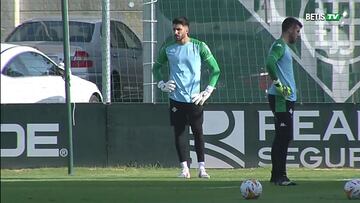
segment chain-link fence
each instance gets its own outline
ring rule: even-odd
[[[301,34],[301,38],[293,47],[294,71],[297,85],[299,102],[360,102],[360,0],[337,0],[333,1],[323,0],[296,1],[288,0],[252,0],[248,1],[238,0],[159,0],[158,5],[158,48],[162,41],[172,37],[171,20],[177,16],[187,16],[190,20],[190,36],[204,41],[208,44],[219,64],[222,72],[216,91],[211,98],[211,102],[267,102],[266,93],[269,82],[265,67],[265,60],[270,47],[274,40],[279,38],[281,34],[281,24],[286,16],[295,16],[304,24]],[[203,86],[206,86],[207,76],[206,71],[203,75]],[[160,101],[166,101],[166,95],[159,95]],[[328,19],[328,17],[338,16],[338,19]]]
[[[292,48],[299,102],[349,102],[360,103],[360,0],[313,0],[303,1],[281,0],[148,0],[111,0],[110,13],[111,20],[110,31],[111,57],[111,96],[113,102],[142,102],[145,94],[153,98],[145,101],[168,102],[167,95],[148,87],[154,85],[151,79],[151,65],[159,47],[167,40],[173,38],[171,20],[178,16],[187,16],[190,21],[190,35],[208,44],[218,62],[221,69],[221,75],[216,89],[209,102],[219,103],[267,102],[266,94],[269,81],[264,64],[269,49],[273,41],[281,36],[281,21],[287,16],[296,16],[304,25],[301,34],[301,38]],[[38,48],[58,62],[62,59],[61,1],[47,0],[2,0],[1,13],[1,41],[29,45]],[[101,59],[101,0],[69,0],[70,35],[72,72],[76,75],[94,82],[101,88],[101,74],[102,70]],[[147,17],[145,9],[152,4],[155,9],[155,20]],[[206,86],[208,72],[202,71],[202,86]],[[157,46],[153,49],[144,49],[147,42]],[[152,22],[156,28],[149,33],[147,25]]]
[[[111,98],[112,102],[143,102],[143,69],[142,32],[142,0],[136,1],[111,1],[110,12],[110,50]],[[2,1],[2,16],[1,20],[2,30],[2,42],[32,46],[42,51],[55,61],[59,63],[63,61],[63,26],[61,14],[61,1],[47,0],[20,0],[12,1]],[[93,82],[102,90],[102,71],[103,73],[102,60],[103,55],[101,47],[102,27],[102,0],[69,0],[69,31],[70,47],[71,69],[73,74]]]

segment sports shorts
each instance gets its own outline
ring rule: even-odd
[[[170,115],[170,122],[172,126],[178,125],[182,126],[183,125],[196,125],[194,126],[202,125],[203,121],[203,106],[199,105],[195,105],[194,103],[188,103],[180,102],[170,99],[170,105],[169,109]]]

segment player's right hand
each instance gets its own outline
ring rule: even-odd
[[[291,92],[292,92],[291,88],[282,84],[279,79],[278,80],[274,80],[273,83],[278,93],[279,93],[285,98],[289,96],[290,96]]]
[[[167,93],[170,93],[174,91],[176,87],[175,82],[174,80],[170,80],[165,83],[164,81],[162,81],[158,82],[158,86],[157,84],[158,88],[162,89],[160,90]]]
[[[196,105],[203,105],[207,99],[208,99],[215,88],[209,85],[208,85],[206,89],[198,94],[192,95],[192,102]]]

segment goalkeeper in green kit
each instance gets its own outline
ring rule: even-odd
[[[178,177],[185,178],[190,178],[190,173],[188,165],[189,142],[186,133],[186,125],[190,125],[194,136],[195,151],[196,151],[199,170],[198,178],[210,178],[205,169],[204,146],[204,140],[202,124],[203,124],[203,105],[215,88],[220,72],[218,65],[209,48],[204,42],[189,37],[189,20],[185,17],[178,17],[173,20],[173,26],[174,40],[162,46],[156,61],[153,67],[154,80],[158,81],[158,88],[169,94],[170,104],[170,122],[173,127],[175,138],[175,144],[181,167],[181,171]],[[208,65],[210,76],[207,87],[202,92],[200,89],[201,65],[202,60]],[[169,75],[163,76],[163,69],[165,64],[169,64]]]
[[[275,129],[275,137],[272,144],[271,156],[272,164],[271,178],[270,181],[277,185],[284,186],[297,185],[287,177],[286,170],[286,160],[289,143],[293,138],[293,118],[294,104],[297,98],[296,93],[296,87],[293,70],[293,65],[291,53],[288,44],[294,44],[298,36],[299,36],[302,25],[298,20],[292,17],[287,17],[282,24],[282,33],[281,38],[275,41],[272,45],[266,61],[266,68],[273,82],[268,91],[268,98],[270,107],[274,115]]]

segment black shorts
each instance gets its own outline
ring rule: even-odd
[[[290,101],[286,100],[282,96],[272,95],[269,94],[268,96],[268,100],[270,105],[270,107],[273,113],[292,113],[294,110],[294,106],[295,102],[294,101]]]
[[[169,107],[170,115],[170,122],[172,126],[176,126],[175,125],[179,126],[186,125],[197,126],[202,125],[203,121],[203,106],[199,105],[195,105],[194,103],[186,103],[175,101],[170,99],[170,109]]]
[[[294,106],[295,102],[286,100],[283,97],[279,96],[272,95],[268,95],[269,104],[272,111],[275,117],[275,128],[276,134],[282,136],[282,137],[286,137],[290,140],[294,139],[293,138],[293,118]]]

